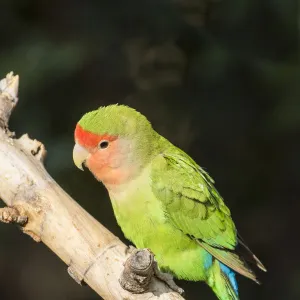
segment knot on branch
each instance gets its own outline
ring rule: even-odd
[[[0,222],[7,223],[12,223],[20,225],[25,225],[28,220],[28,217],[24,215],[15,207],[3,207],[5,208],[0,208]]]
[[[119,280],[120,284],[124,289],[133,293],[141,293],[145,292],[148,288],[152,277],[154,275],[154,271],[155,263],[153,254],[147,249],[141,249],[135,251],[127,260],[124,265],[124,269]]]
[[[27,135],[29,134],[23,134],[18,140],[18,142],[21,146],[24,151],[30,155],[32,155],[39,161],[43,163],[47,154],[47,152],[44,145],[40,142],[34,139],[33,141],[31,138]]]

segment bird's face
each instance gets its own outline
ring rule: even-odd
[[[107,186],[123,183],[129,178],[132,171],[130,167],[131,161],[130,157],[132,145],[131,140],[107,134],[96,134],[86,131],[78,124],[77,125],[75,131],[75,145],[73,151],[73,159],[75,164],[79,169],[83,170],[83,164],[87,167],[98,180],[103,182]]]

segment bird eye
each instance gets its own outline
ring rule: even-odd
[[[108,141],[104,140],[99,143],[99,147],[100,149],[104,149],[108,147],[109,143]]]

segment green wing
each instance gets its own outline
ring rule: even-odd
[[[167,151],[155,158],[152,164],[151,178],[153,191],[156,197],[161,201],[166,217],[171,224],[196,241],[205,249],[222,262],[243,275],[257,281],[254,274],[243,259],[235,252],[238,242],[237,232],[234,224],[231,218],[230,212],[224,203],[222,198],[213,185],[214,183],[213,179],[184,152],[174,146]],[[251,263],[254,258],[250,258]],[[256,260],[255,264],[259,264]]]

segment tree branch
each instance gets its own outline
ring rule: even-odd
[[[0,222],[13,223],[20,225],[23,232],[30,235],[36,241],[41,241],[46,245],[69,266],[68,273],[79,283],[85,282],[104,299],[153,300],[184,299],[162,282],[153,276],[154,270],[148,266],[154,261],[149,259],[149,264],[143,261],[142,266],[146,265],[149,270],[150,277],[143,281],[144,288],[135,292],[145,292],[141,294],[133,294],[121,287],[119,280],[122,272],[122,282],[126,286],[126,275],[124,270],[124,263],[129,256],[126,246],[75,202],[51,177],[44,168],[43,161],[46,151],[42,143],[29,138],[27,134],[18,139],[14,138],[8,127],[9,117],[18,100],[17,96],[18,92],[19,77],[9,73],[6,78],[0,81],[0,197],[8,207],[0,209]]]

